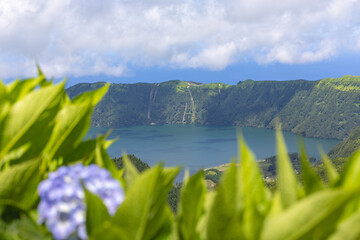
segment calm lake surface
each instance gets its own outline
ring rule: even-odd
[[[116,142],[112,144],[108,150],[111,157],[120,157],[124,151],[130,154],[134,154],[146,162],[151,166],[163,161],[166,166],[179,166],[188,167],[191,173],[195,172],[199,169],[215,166],[229,162],[231,158],[237,154],[237,140],[236,136],[237,128],[233,126],[205,126],[183,125],[156,125],[154,126],[136,126],[112,129],[109,139],[119,138]],[[276,154],[275,135],[275,130],[259,128],[243,127],[242,130],[245,140],[255,154],[257,159],[263,159]],[[319,159],[318,147],[322,147],[326,153],[335,145],[339,142],[338,140],[328,139],[304,138],[305,145],[309,156],[313,156]],[[289,152],[298,152],[297,139],[297,135],[289,132],[283,132]],[[88,133],[87,138],[106,133],[111,128],[97,127],[92,127]]]

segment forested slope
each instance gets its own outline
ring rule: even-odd
[[[360,125],[360,77],[344,76],[345,77],[334,79],[330,78],[321,80],[310,92],[298,92],[287,105],[278,115],[282,122],[284,130],[290,130],[301,134],[307,136],[331,138],[343,139],[355,128]]]
[[[350,157],[356,150],[359,150],[360,146],[360,127],[356,127],[350,134],[349,137],[344,140],[340,142],[331,149],[328,154],[331,159],[346,158]]]
[[[176,80],[152,84],[147,83],[125,84],[112,84],[107,94],[95,109],[92,119],[93,126],[108,126],[115,127],[129,125],[160,124],[178,124],[231,125],[273,128],[279,118],[284,130],[292,131],[307,136],[343,139],[347,137],[351,130],[360,125],[360,77],[346,76],[340,78],[331,78],[314,81],[297,80],[291,81],[257,81],[249,80],[233,85],[228,85],[221,83],[204,84],[192,82],[184,82]],[[91,84],[85,83],[78,84],[68,89],[68,94],[73,97],[85,91],[100,87],[105,83],[100,83]]]

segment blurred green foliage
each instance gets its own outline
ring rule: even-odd
[[[243,239],[334,239],[360,239],[360,233],[360,152],[356,152],[349,158],[342,173],[338,174],[332,163],[323,156],[326,181],[323,181],[311,166],[304,149],[300,143],[300,164],[302,175],[300,183],[292,166],[281,132],[277,131],[277,188],[272,192],[266,187],[260,170],[254,156],[241,137],[239,137],[239,156],[222,175],[217,187],[214,191],[206,191],[203,170],[191,176],[186,173],[179,195],[179,200],[176,213],[172,212],[168,203],[168,193],[180,168],[165,168],[160,165],[148,169],[140,173],[129,158],[123,158],[125,176],[116,166],[106,153],[106,149],[112,141],[105,140],[106,136],[100,136],[95,139],[83,140],[89,127],[92,110],[106,92],[108,85],[71,99],[65,94],[64,83],[54,84],[46,80],[40,71],[38,78],[17,81],[9,85],[0,84],[0,216],[0,238],[5,239],[52,239],[51,235],[44,226],[36,225],[38,197],[36,191],[38,183],[50,172],[63,165],[72,164],[79,161],[85,164],[94,163],[109,170],[113,177],[121,181],[125,189],[125,199],[113,217],[109,215],[101,200],[86,191],[87,215],[87,232],[90,239]],[[252,81],[239,84],[253,85]]]
[[[36,225],[36,208],[38,203],[37,186],[42,179],[46,178],[48,173],[63,165],[71,164],[79,161],[85,164],[95,163],[108,169],[114,177],[120,179],[120,174],[116,171],[116,167],[107,154],[106,149],[112,141],[105,140],[105,136],[100,136],[95,139],[83,140],[89,128],[93,109],[107,91],[108,85],[103,86],[102,88],[79,95],[71,100],[67,95],[64,88],[65,82],[57,84],[47,81],[39,69],[39,76],[35,78],[15,81],[9,85],[5,85],[0,81],[0,202],[2,218],[1,217],[0,231],[4,238],[15,239],[46,239],[50,236],[45,227]]]

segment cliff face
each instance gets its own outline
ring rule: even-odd
[[[273,128],[277,118],[281,122],[284,130],[293,131],[308,136],[342,139],[346,137],[352,129],[360,125],[360,77],[345,76],[337,79],[324,79],[320,81],[307,81],[303,80],[287,81],[256,81],[248,80],[235,85],[228,85],[221,83],[204,84],[191,82],[174,81],[152,84],[147,83],[127,84],[112,84],[107,94],[94,110],[92,121],[93,126],[108,126],[115,127],[129,125],[160,124],[179,124],[234,125]],[[68,94],[73,97],[82,92],[99,87],[104,83],[96,83],[92,84],[82,83],[67,89]]]

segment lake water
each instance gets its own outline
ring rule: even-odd
[[[237,138],[236,136],[237,128],[233,126],[205,126],[183,125],[156,125],[154,126],[138,126],[118,128],[113,129],[108,139],[119,138],[116,142],[112,144],[108,150],[111,157],[117,157],[121,156],[123,151],[135,155],[152,166],[162,161],[167,166],[179,166],[188,167],[191,173],[195,172],[199,169],[215,166],[229,162],[231,158],[237,154]],[[245,140],[255,154],[257,159],[263,159],[276,154],[275,135],[275,130],[260,128],[243,127],[242,130]],[[318,147],[322,147],[326,153],[340,141],[329,139],[305,138],[304,140],[308,155],[319,159]],[[297,135],[290,132],[283,132],[289,152],[298,152]],[[96,127],[92,127],[88,133],[87,137],[94,137],[99,134],[104,134],[111,128]]]

